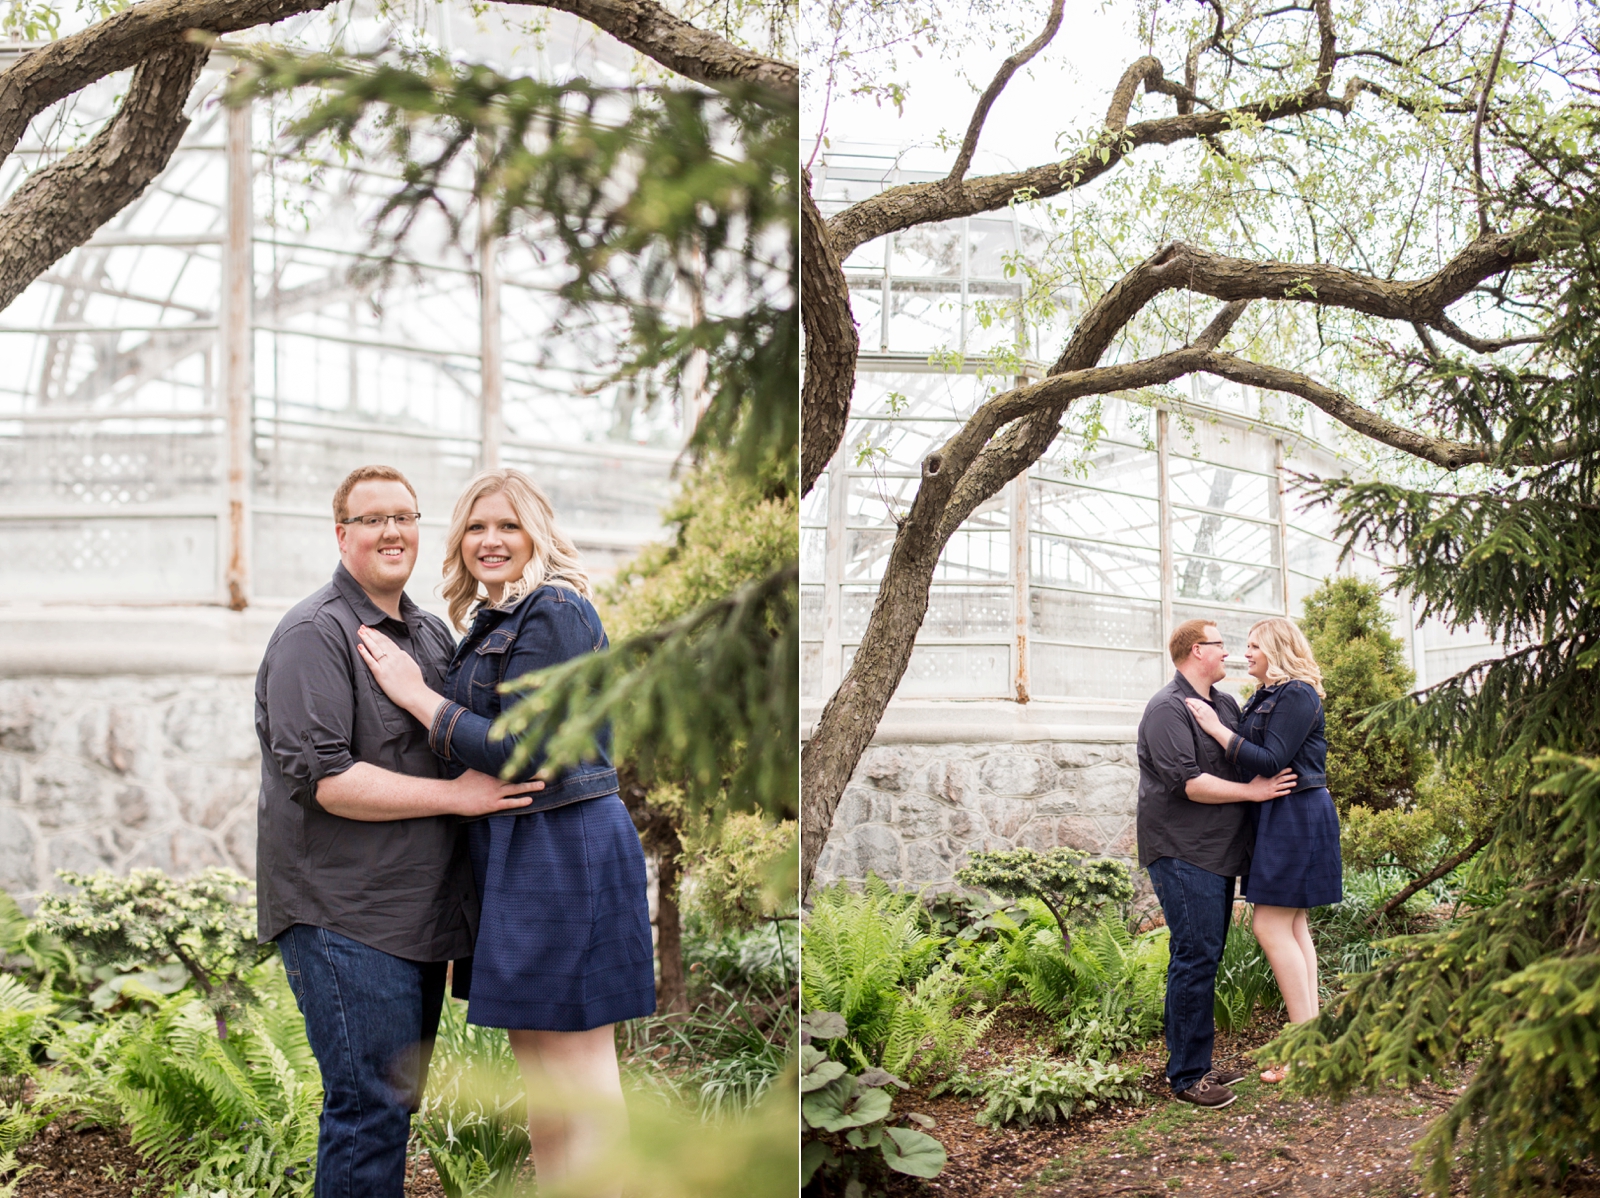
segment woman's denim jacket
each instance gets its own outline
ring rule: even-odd
[[[1241,713],[1238,729],[1226,751],[1227,758],[1238,770],[1242,781],[1258,776],[1271,776],[1289,767],[1297,774],[1296,792],[1326,786],[1326,755],[1325,722],[1322,702],[1315,689],[1304,681],[1293,679],[1273,686],[1260,688],[1252,695]]]
[[[500,694],[499,684],[609,646],[593,604],[570,588],[544,584],[507,609],[480,607],[464,640],[457,647],[446,677],[444,697],[429,730],[430,747],[445,763],[445,775],[456,778],[468,768],[498,777],[516,743],[514,739],[492,740],[488,732],[505,705],[515,704],[517,696]],[[618,777],[610,759],[610,728],[601,728],[592,758],[560,770],[532,799],[532,803],[509,814],[528,814],[618,792]],[[532,780],[544,765],[545,753],[540,745],[515,780]]]

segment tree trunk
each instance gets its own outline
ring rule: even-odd
[[[657,1014],[685,1014],[688,1009],[686,977],[683,964],[680,915],[676,894],[679,877],[679,851],[663,850],[658,853],[657,933],[658,939],[657,949],[660,969],[657,997]]]
[[[843,440],[855,375],[859,338],[851,311],[848,287],[838,255],[834,251],[826,227],[812,196],[810,173],[804,172],[802,194],[801,310],[806,340],[805,374],[802,399],[802,493],[807,495]]]

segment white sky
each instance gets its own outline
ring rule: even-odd
[[[1099,123],[1118,77],[1145,49],[1136,31],[1137,9],[1129,3],[1099,4],[1069,3],[1065,22],[1050,45],[1011,80],[987,117],[972,171],[977,174],[1017,169],[1057,159],[1055,138]],[[987,85],[1008,51],[977,45],[953,61],[929,54],[919,58],[908,52],[899,54],[898,70],[884,70],[883,75],[909,86],[903,117],[888,102],[880,106],[873,98],[834,94],[828,106],[826,135],[832,145],[867,142],[908,150],[901,164],[911,170],[948,167],[955,151],[939,149],[934,141],[941,129],[957,142],[963,135],[980,90]],[[802,102],[801,158],[810,158],[823,112],[821,79],[816,87],[808,86]],[[1170,97],[1150,97],[1163,113],[1173,110]],[[963,69],[975,83],[959,77]]]

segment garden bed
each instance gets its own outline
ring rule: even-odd
[[[96,1127],[76,1131],[58,1121],[47,1126],[17,1152],[19,1164],[38,1166],[19,1181],[14,1198],[153,1198],[165,1189],[162,1183],[153,1179],[144,1159],[130,1144],[127,1130],[112,1131]],[[408,1160],[405,1198],[444,1198],[444,1190],[425,1152]]]

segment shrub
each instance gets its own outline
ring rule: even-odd
[[[40,919],[48,929],[79,948],[89,963],[112,971],[141,968],[158,973],[161,966],[181,965],[214,1012],[216,1035],[226,1039],[228,1017],[254,998],[248,979],[255,967],[274,954],[274,946],[257,944],[253,883],[234,871],[213,867],[179,881],[156,869],[135,870],[123,878],[104,871],[88,875],[59,870],[58,877],[80,893],[43,895],[39,908]]]
[[[1054,1122],[1067,1119],[1078,1110],[1091,1111],[1112,1101],[1140,1102],[1144,1093],[1133,1080],[1138,1074],[1136,1067],[1102,1063],[1098,1060],[1061,1060],[1039,1054],[976,1075],[963,1071],[936,1087],[933,1094],[945,1092],[981,1099],[985,1104],[975,1122],[995,1127],[1012,1122],[1024,1128],[1039,1122]]]
[[[1011,898],[1033,897],[1045,905],[1057,924],[1064,952],[1071,953],[1070,921],[1086,910],[1095,911],[1109,903],[1125,904],[1135,895],[1126,865],[1107,859],[1090,859],[1087,853],[1059,846],[1042,853],[1026,848],[973,854],[955,877],[964,885],[980,887]]]

